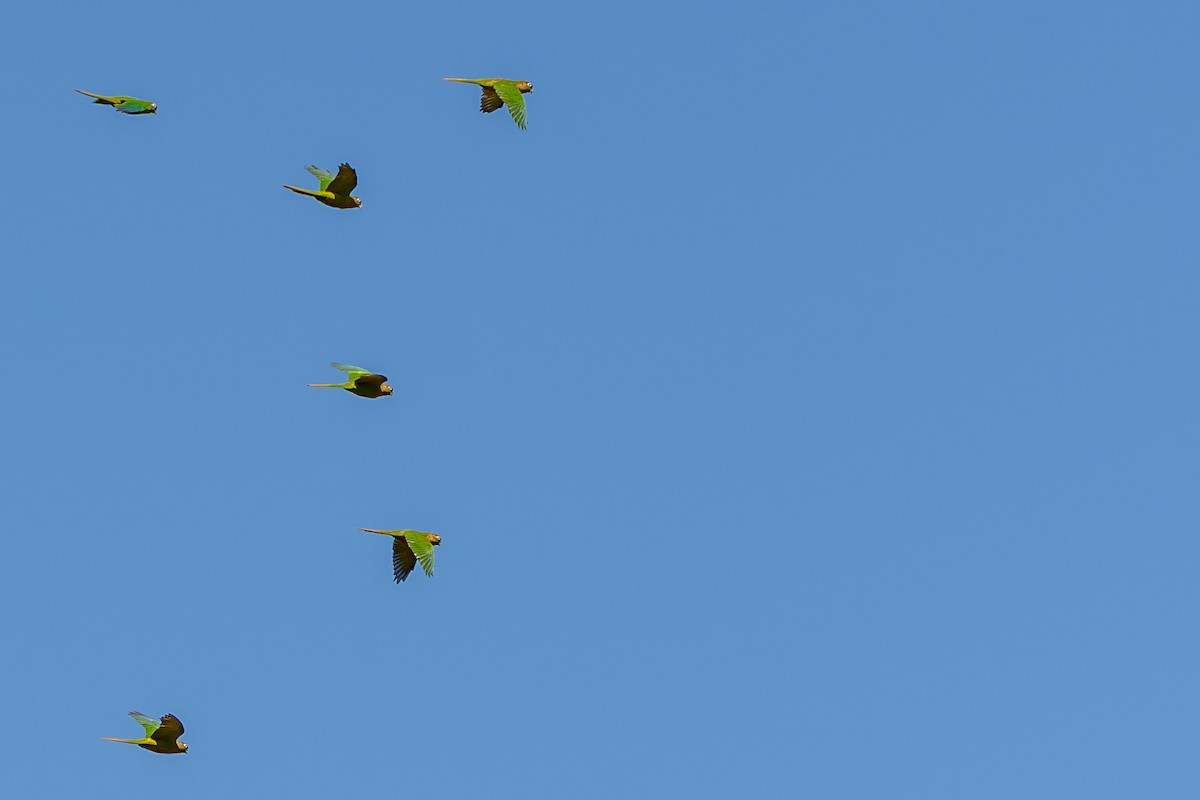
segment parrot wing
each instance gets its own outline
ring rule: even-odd
[[[383,383],[387,381],[387,377],[379,374],[369,374],[354,379],[354,383],[356,387],[374,387],[377,391]]]
[[[161,718],[161,723],[156,732],[151,736],[158,744],[164,744],[176,741],[184,732],[184,727],[177,717],[168,713]]]
[[[136,98],[130,97],[122,97],[118,98],[112,98],[120,101],[114,105],[119,110],[128,114],[136,114],[153,113],[156,107],[154,103]]]
[[[155,738],[155,733],[161,726],[160,721],[145,716],[136,711],[132,711],[128,714],[141,724],[145,728],[147,738]]]
[[[329,191],[336,195],[347,196],[354,190],[357,184],[357,175],[355,170],[347,163],[342,163],[336,176],[325,188]]]
[[[335,176],[331,173],[314,165],[310,165],[305,168],[318,179],[320,183],[320,191],[326,191],[329,185],[334,179]]]
[[[426,533],[415,531],[405,533],[405,538],[413,555],[420,563],[426,575],[432,577],[434,568],[434,555],[433,546]]]
[[[406,534],[393,536],[393,557],[394,579],[396,583],[403,582],[413,570],[417,562],[416,557],[408,542]]]
[[[525,103],[521,93],[513,81],[502,81],[495,84],[495,92],[507,106],[513,119],[521,130],[526,130],[526,114]]]
[[[354,382],[362,378],[368,377],[372,375],[371,371],[359,367],[332,362],[330,365],[347,373],[349,380]]]
[[[495,89],[488,86],[484,86],[480,106],[480,110],[484,113],[489,113],[496,110],[504,105],[504,101],[501,100]]]

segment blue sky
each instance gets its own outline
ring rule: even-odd
[[[1198,501],[1197,252],[1199,9],[1188,3],[477,4],[214,3],[25,4],[4,10],[9,103],[1,124],[8,157],[0,326],[9,356],[1,435],[7,549],[0,565],[5,794],[16,797],[110,798],[163,790],[175,797],[968,798],[1196,797]],[[443,536],[436,577],[392,584],[388,542],[358,526],[434,530]],[[336,211],[280,188],[347,160],[359,170],[362,210]],[[128,710],[180,716],[192,752],[174,759],[98,740],[138,733]],[[478,92],[442,76],[527,78],[529,130],[478,110]],[[336,380],[332,359],[388,374],[397,394],[374,402],[304,384]],[[155,99],[157,117],[126,117],[73,94],[72,88]]]

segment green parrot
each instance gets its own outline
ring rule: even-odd
[[[315,166],[305,167],[308,171],[318,178],[320,185],[319,191],[312,191],[285,184],[284,187],[301,194],[311,196],[327,206],[345,209],[361,208],[362,202],[360,198],[350,195],[357,185],[357,173],[348,163],[342,163],[336,176]]]
[[[526,130],[526,115],[525,104],[522,94],[532,92],[534,86],[529,82],[495,78],[487,79],[444,78],[443,80],[476,84],[482,87],[482,95],[480,109],[483,113],[489,113],[506,104],[513,119],[522,130]]]
[[[76,89],[78,93],[94,98],[94,103],[111,105],[120,112],[133,115],[142,114],[155,114],[157,107],[155,103],[128,96],[104,96]]]
[[[346,372],[349,379],[346,383],[336,384],[308,384],[312,387],[325,388],[342,388],[361,397],[376,398],[393,393],[393,388],[386,383],[387,376],[372,373],[368,370],[359,367],[331,362],[331,366]]]
[[[104,740],[134,744],[156,753],[169,754],[187,753],[188,745],[177,740],[184,732],[184,728],[179,719],[169,713],[157,720],[145,716],[136,711],[132,711],[128,713],[145,728],[146,737],[141,739],[127,739],[107,737],[100,737]]]
[[[441,545],[441,537],[437,534],[412,530],[384,530],[359,528],[364,531],[393,537],[393,556],[394,582],[399,583],[406,579],[419,561],[426,575],[432,577],[434,569],[434,556],[433,547]]]

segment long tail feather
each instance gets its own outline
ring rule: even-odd
[[[96,98],[93,102],[96,104],[103,104],[114,105],[111,101],[99,95],[76,89],[75,91],[89,97]]]
[[[288,188],[294,192],[311,196],[324,196],[319,192],[284,184],[284,188]]]

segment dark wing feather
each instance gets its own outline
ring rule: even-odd
[[[417,560],[403,535],[393,537],[393,556],[394,578],[396,584],[404,581],[416,566]]]
[[[483,86],[482,95],[480,108],[483,113],[489,113],[502,107],[504,103],[502,101],[494,88],[487,86]]]
[[[344,163],[339,166],[338,174],[328,185],[326,190],[336,195],[347,195],[354,190],[357,184],[357,176],[355,171],[348,163]]]
[[[379,374],[369,374],[354,378],[354,383],[356,387],[371,387],[378,389],[383,383],[387,381],[387,377]]]
[[[167,714],[160,718],[160,726],[151,737],[159,744],[174,742],[184,733],[184,727],[177,717],[172,714]]]

